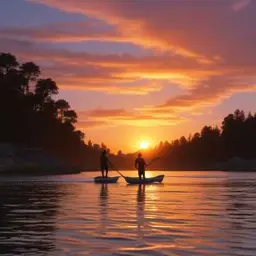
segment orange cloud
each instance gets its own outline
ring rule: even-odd
[[[204,69],[203,65],[189,61],[182,61],[174,57],[166,55],[158,56],[145,56],[137,57],[130,55],[100,55],[83,52],[73,52],[61,49],[44,48],[34,43],[24,41],[9,39],[4,39],[0,41],[1,50],[10,51],[16,54],[23,59],[32,59],[40,63],[43,68],[43,75],[54,77],[62,89],[79,89],[101,91],[113,93],[119,93],[143,95],[151,92],[155,92],[162,89],[162,83],[167,81],[181,85],[184,87],[190,87],[200,80],[205,79],[210,75],[226,72],[225,69],[219,70],[215,68],[209,69]],[[146,83],[138,85],[141,80],[149,80]]]
[[[238,92],[252,91],[256,91],[256,75],[253,75],[251,80],[246,81],[242,79],[231,77],[211,77],[208,81],[204,81],[198,84],[197,84],[196,88],[189,90],[186,94],[171,98],[163,104],[152,106],[146,106],[136,110],[146,113],[153,113],[158,115],[162,115],[169,112],[174,114],[179,115],[179,113],[185,113],[189,111],[193,113],[200,109],[204,107],[211,106],[217,104],[223,100]]]
[[[165,1],[163,5],[159,4],[157,6],[158,11],[156,13],[156,2],[152,1],[146,3],[143,1],[129,1],[129,3],[125,1],[106,1],[102,2],[101,0],[87,1],[77,1],[47,0],[28,0],[31,2],[43,4],[69,12],[80,13],[90,17],[95,17],[106,22],[106,23],[117,26],[119,35],[115,40],[121,35],[121,41],[128,41],[142,46],[146,48],[154,48],[166,51],[170,51],[176,54],[191,58],[195,58],[204,63],[213,63],[214,59],[207,58],[203,55],[187,46],[183,47],[180,41],[181,34],[178,30],[168,28],[168,33],[162,25],[169,21],[163,19],[172,17],[172,10],[175,6]],[[155,24],[159,25],[157,29]],[[163,22],[163,24],[159,24],[159,22]],[[140,10],[139,14],[137,10]]]
[[[0,35],[11,38],[21,38],[27,40],[31,40],[51,42],[69,42],[92,41],[100,41],[125,42],[133,42],[134,38],[130,36],[123,35],[115,26],[104,24],[104,28],[101,23],[93,23],[85,22],[79,21],[81,22],[62,22],[44,25],[42,26],[17,27],[13,26],[4,27],[0,27]]]
[[[76,128],[83,131],[83,130],[87,130],[93,128],[93,129],[98,128],[104,127],[108,126],[108,123],[103,121],[78,121],[80,122],[76,123]]]
[[[211,63],[218,63],[219,58],[230,61],[241,57],[246,52],[247,61],[256,55],[250,56],[254,51],[254,44],[256,37],[254,30],[256,2],[247,0],[233,1],[235,0],[217,1],[184,1],[177,1],[155,0],[147,1],[143,0],[129,1],[103,1],[99,0],[89,1],[85,1],[75,0],[71,1],[59,0],[30,0],[30,2],[39,3],[68,12],[79,13],[88,17],[92,17],[104,22],[109,25],[114,26],[121,32],[122,37],[130,38],[132,34],[132,42],[140,45],[146,48],[150,47],[195,59],[202,64]],[[246,13],[240,15],[236,17],[230,8],[231,6],[239,10],[250,4],[250,8],[246,8]]]
[[[72,83],[72,80],[66,81],[65,79],[64,81],[58,80],[60,85],[61,90],[79,90],[104,92],[110,94],[116,94],[137,95],[146,95],[153,92],[160,91],[162,88],[161,84],[157,84],[151,83],[146,84],[137,86],[131,85],[123,85],[119,83],[103,84],[96,83],[86,84],[88,83],[82,81],[74,83]]]
[[[178,124],[185,121],[185,119],[177,116],[171,115],[163,117],[157,115],[151,114],[147,114],[141,113],[137,111],[129,111],[122,109],[94,109],[94,110],[78,112],[79,120],[88,120],[94,122],[102,122],[108,125],[124,125],[140,127],[163,126],[169,126]]]

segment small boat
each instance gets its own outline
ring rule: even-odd
[[[127,183],[132,184],[146,184],[157,183],[161,183],[163,181],[164,177],[164,175],[159,175],[159,176],[143,179],[140,180],[137,176],[136,178],[134,177],[124,177],[124,179],[125,179]]]
[[[105,178],[104,176],[104,178],[101,176],[97,176],[99,177],[95,177],[94,180],[95,183],[116,183],[118,181],[119,177],[119,176]]]

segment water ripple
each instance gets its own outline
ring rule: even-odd
[[[251,256],[255,255],[256,249],[254,242],[256,238],[256,174],[247,174],[216,172],[207,173],[197,172],[173,172],[165,176],[164,185],[127,186],[121,178],[118,184],[101,185],[92,183],[95,173],[66,176],[29,177],[25,180],[18,178],[14,181],[5,179],[0,182],[0,247],[1,255],[110,255],[185,255],[246,255]]]

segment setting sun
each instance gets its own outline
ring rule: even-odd
[[[147,141],[141,141],[140,144],[140,148],[143,149],[148,149],[149,147],[149,142]]]

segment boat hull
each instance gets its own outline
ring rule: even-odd
[[[140,179],[136,177],[137,178],[131,177],[125,177],[126,182],[129,184],[144,184],[161,183],[163,181],[164,177],[164,175],[160,175],[155,177],[143,179],[140,180]]]
[[[97,176],[99,177],[95,177],[94,180],[95,183],[116,183],[118,181],[119,177],[120,176],[112,177],[104,178],[101,176]]]

